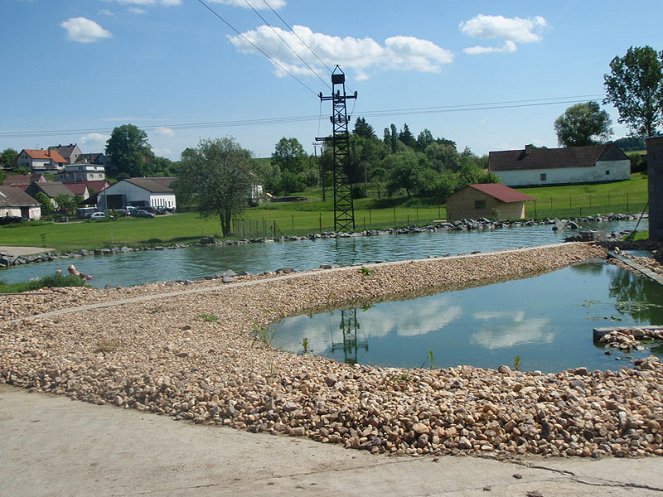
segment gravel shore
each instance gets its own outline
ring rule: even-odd
[[[262,327],[277,319],[314,310],[462,288],[542,273],[595,257],[606,257],[603,250],[588,244],[567,244],[516,251],[366,266],[368,270],[352,267],[278,276],[244,277],[229,285],[210,280],[189,285],[153,285],[124,289],[55,289],[31,295],[3,297],[0,331],[0,382],[65,395],[75,399],[154,412],[205,424],[223,424],[250,431],[300,436],[378,453],[419,454],[476,453],[497,456],[524,454],[571,455],[584,457],[663,455],[663,366],[654,358],[639,362],[637,369],[594,373],[581,368],[556,374],[526,373],[503,367],[496,371],[465,366],[438,370],[384,368],[346,365],[313,355],[296,355],[272,349],[260,339]],[[61,314],[41,316],[44,312],[67,310]],[[92,304],[99,307],[75,308]]]

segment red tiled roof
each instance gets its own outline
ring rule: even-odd
[[[53,161],[57,163],[68,163],[57,150],[30,149],[25,149],[22,151],[27,154],[33,159],[48,159]]]
[[[503,202],[508,203],[534,200],[534,198],[518,191],[503,184],[497,183],[492,184],[472,184],[468,186],[481,192],[491,196]]]
[[[75,195],[79,195],[84,196],[86,192],[87,188],[87,185],[83,182],[80,182],[76,183],[64,183],[67,188]]]

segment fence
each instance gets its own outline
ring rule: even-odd
[[[538,198],[532,201],[526,202],[526,216],[534,219],[589,216],[598,214],[619,213],[640,213],[647,204],[647,193],[626,193],[587,194],[562,197]]]
[[[321,211],[248,209],[241,216],[233,220],[233,231],[238,238],[269,238],[287,235],[298,235],[334,231],[334,211]],[[579,217],[613,213],[639,213],[645,208],[647,201],[647,193],[626,193],[589,194],[540,198],[526,203],[526,217],[535,219]],[[377,209],[355,209],[355,230],[359,231],[416,225],[420,226],[429,225],[435,220],[446,219],[446,208],[442,205],[422,207],[396,207]]]
[[[305,211],[286,211],[246,210],[242,216],[233,220],[233,231],[238,238],[267,238],[279,236],[328,232],[334,230],[334,211],[321,211],[317,212]],[[436,219],[444,219],[446,211],[443,205],[436,206],[412,208],[402,207],[379,209],[355,209],[355,230],[361,231],[384,228],[415,225],[421,226],[430,224]]]

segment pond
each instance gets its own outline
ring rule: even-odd
[[[663,325],[663,287],[646,278],[601,261],[594,261],[576,265],[539,276],[407,300],[378,303],[366,308],[354,308],[288,318],[272,325],[268,331],[272,346],[302,354],[304,341],[310,352],[343,362],[407,368],[426,367],[449,367],[463,364],[495,369],[503,364],[513,367],[518,355],[521,369],[553,372],[579,367],[604,370],[630,366],[630,360],[653,353],[663,359],[663,347],[655,344],[643,351],[626,354],[594,343],[592,328],[629,325]]]
[[[132,252],[103,256],[93,256],[18,266],[0,271],[0,281],[15,282],[45,276],[74,263],[81,272],[93,275],[91,285],[98,287],[111,286],[129,286],[152,282],[185,279],[200,279],[230,269],[254,274],[289,267],[299,271],[316,268],[323,264],[342,266],[375,262],[425,258],[431,256],[454,255],[476,251],[486,252],[559,243],[573,232],[567,231],[554,232],[549,224],[498,229],[493,231],[459,231],[373,236],[359,236],[280,243],[258,243]],[[584,223],[580,229],[596,229],[610,233],[633,229],[637,221],[616,221],[603,223]],[[647,229],[645,220],[639,229]]]

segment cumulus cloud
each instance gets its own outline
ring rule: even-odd
[[[110,32],[100,26],[99,24],[92,20],[82,17],[78,17],[74,18],[70,18],[59,25],[66,30],[68,38],[72,41],[83,43],[89,43],[98,41],[112,36]]]
[[[480,329],[472,334],[470,338],[470,343],[489,350],[509,348],[519,345],[533,343],[552,343],[556,334],[549,329],[550,321],[545,318],[527,318],[524,310],[512,312],[478,312],[473,315],[474,319],[485,322]]]
[[[467,36],[476,39],[497,40],[502,41],[502,45],[495,47],[480,46],[469,47],[463,50],[466,54],[475,55],[497,53],[512,53],[516,51],[518,44],[540,42],[543,38],[541,34],[549,25],[545,18],[538,16],[530,18],[508,18],[501,16],[493,16],[481,14],[469,20],[461,22],[459,26],[460,31]]]
[[[453,62],[453,54],[430,41],[407,36],[395,36],[386,39],[383,45],[370,38],[339,37],[313,32],[310,28],[295,25],[292,32],[263,25],[254,30],[245,32],[240,36],[229,36],[230,41],[241,53],[258,53],[253,45],[257,46],[275,60],[282,67],[276,66],[275,73],[281,77],[287,74],[281,67],[293,74],[310,75],[310,71],[301,61],[283,42],[284,39],[310,66],[325,72],[316,57],[312,55],[307,46],[321,58],[327,66],[339,65],[344,69],[353,69],[357,75],[357,79],[368,79],[370,70],[401,70],[432,73],[439,73],[443,65]]]
[[[147,12],[146,10],[138,7],[132,7],[128,9],[129,12],[133,14],[140,15],[146,14]]]
[[[125,5],[151,6],[153,5],[174,6],[181,5],[182,0],[115,0],[117,3]]]
[[[82,144],[94,144],[105,143],[109,139],[109,135],[105,135],[100,133],[90,133],[80,138],[79,142]]]
[[[270,5],[274,10],[282,8],[286,6],[286,0],[267,0],[267,4],[264,0],[248,0],[249,5],[256,9],[268,9]],[[209,0],[210,3],[215,3],[228,5],[238,7],[246,8],[250,8],[245,0]]]
[[[158,136],[162,136],[171,137],[175,136],[175,132],[173,129],[166,127],[159,127],[154,130],[154,134]]]

